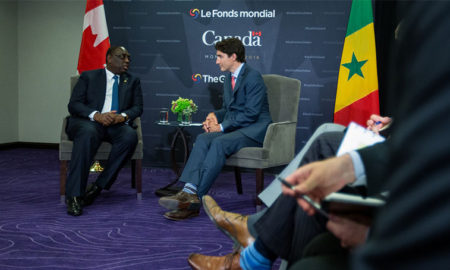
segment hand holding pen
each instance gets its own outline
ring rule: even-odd
[[[344,186],[351,182],[355,181],[353,165],[351,158],[347,153],[341,156],[308,164],[299,168],[284,180],[293,187],[291,188],[283,185],[282,190],[283,194],[297,198],[298,203],[307,214],[312,215],[318,210],[303,196],[305,195],[314,202],[318,202],[331,193],[339,190]]]
[[[325,212],[322,208],[320,204],[321,203],[316,202],[313,200],[308,196],[303,194],[304,195],[300,195],[300,198],[304,200],[317,211],[322,215],[327,218],[329,218],[328,213]],[[295,193],[295,187],[284,179],[278,176],[276,176],[276,180],[277,179],[286,187],[294,191]]]
[[[379,132],[380,131],[389,126],[392,121],[393,120],[389,117],[383,117],[378,115],[372,114],[367,122],[367,129],[368,129],[378,134]]]

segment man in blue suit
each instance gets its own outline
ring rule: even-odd
[[[134,119],[142,114],[143,108],[142,92],[139,78],[134,76],[127,72],[130,61],[130,55],[124,47],[111,47],[106,53],[106,68],[83,72],[73,90],[68,107],[70,114],[66,131],[69,137],[73,142],[73,147],[66,187],[67,209],[68,214],[78,216],[82,214],[82,206],[90,205],[103,189],[109,189],[115,180],[119,171],[134,152],[137,142],[137,134],[132,124]],[[103,140],[108,141],[112,144],[111,152],[106,166],[96,181],[86,189],[90,166],[97,150]]]
[[[181,220],[198,215],[200,207],[200,198],[206,194],[217,177],[225,163],[227,157],[244,147],[260,147],[263,142],[267,128],[271,121],[265,85],[261,74],[245,63],[245,49],[241,41],[236,38],[229,38],[215,44],[217,58],[216,63],[223,72],[227,72],[224,83],[223,104],[221,109],[208,114],[203,124],[204,133],[198,136],[195,142],[193,150],[180,178],[180,181],[185,183],[184,189],[175,195],[161,198],[159,204],[170,210],[163,216],[172,220]]]

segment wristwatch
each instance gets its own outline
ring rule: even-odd
[[[125,118],[124,122],[128,121],[129,118],[127,114],[123,113],[120,114],[124,117],[124,120]]]

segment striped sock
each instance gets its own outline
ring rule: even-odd
[[[272,267],[272,261],[264,257],[255,247],[253,243],[250,245],[241,252],[240,256],[240,265],[242,269],[247,270],[255,269],[262,270],[270,270]]]
[[[197,194],[197,186],[191,183],[186,183],[184,186],[184,187],[182,191],[190,194]]]

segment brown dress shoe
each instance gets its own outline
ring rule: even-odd
[[[249,233],[247,225],[248,216],[246,216],[239,214],[228,212],[222,210],[211,196],[205,195],[202,199],[204,209],[207,214],[216,226],[236,243],[237,243],[243,247],[246,247],[255,241],[255,238]]]
[[[188,262],[192,269],[199,270],[207,269],[214,270],[236,270],[241,269],[239,261],[240,259],[240,254],[237,252],[235,252],[222,257],[213,256],[209,256],[198,254],[191,254],[188,259]]]
[[[196,194],[192,194],[181,191],[176,194],[171,196],[169,196],[163,197],[159,199],[159,204],[169,210],[187,209],[188,210],[199,210],[200,208],[200,201],[197,195]]]
[[[183,220],[188,218],[195,217],[199,215],[199,210],[194,210],[181,209],[177,210],[173,210],[165,213],[164,216],[165,218],[176,221]]]

